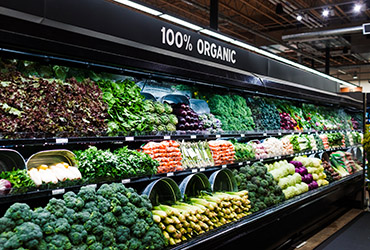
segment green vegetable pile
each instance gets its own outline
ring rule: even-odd
[[[335,133],[331,133],[327,134],[329,146],[331,147],[335,147],[342,146],[343,134],[339,132]]]
[[[169,104],[165,103],[165,104],[158,102],[150,100],[145,100],[144,103],[144,112],[143,114],[146,120],[146,123],[151,127],[150,131],[157,132],[163,132],[165,131],[172,132],[176,131],[176,126],[178,122],[176,115],[172,114],[173,109],[172,108]]]
[[[246,100],[248,105],[251,109],[252,111],[252,115],[256,125],[256,129],[259,130],[279,130],[281,126],[280,125],[280,117],[276,107],[271,101],[265,98],[259,97],[248,97]]]
[[[144,153],[129,149],[125,147],[115,150],[113,153],[109,150],[101,150],[94,147],[90,147],[86,150],[82,151],[75,151],[77,158],[80,171],[83,177],[92,181],[107,180],[113,180],[131,177],[150,175],[156,174],[159,165],[158,161],[154,160],[148,155]]]
[[[19,249],[39,250],[80,249],[90,250],[107,249],[161,249],[166,245],[166,241],[159,227],[154,223],[151,211],[152,205],[147,197],[138,195],[132,188],[127,188],[121,184],[116,183],[108,185],[104,183],[97,191],[90,187],[82,187],[78,194],[71,192],[64,194],[63,199],[52,198],[44,208],[40,207],[32,211],[27,204],[16,203],[11,206],[0,220],[0,245],[4,250]]]
[[[246,100],[242,97],[238,95],[220,95],[216,94],[209,97],[208,104],[212,114],[221,121],[222,125],[222,129],[226,131],[245,131],[254,130],[255,125],[250,108],[247,105]]]
[[[314,134],[314,138],[316,142],[317,151],[318,150],[324,150],[324,147],[322,139],[317,135],[319,134]]]
[[[97,82],[103,93],[103,100],[107,103],[108,107],[107,111],[109,116],[108,129],[108,135],[117,135],[121,133],[125,135],[129,134],[140,133],[152,130],[150,125],[145,118],[144,113],[144,98],[140,93],[140,88],[135,83],[135,82],[127,78],[128,79],[116,81],[108,80],[100,80]]]
[[[246,166],[242,167],[238,170],[234,170],[233,172],[235,176],[239,190],[248,190],[248,194],[251,204],[251,208],[250,212],[256,212],[276,204],[285,200],[285,197],[283,193],[281,188],[279,187],[271,174],[267,172],[267,168],[260,162],[256,162],[251,166]]]
[[[241,143],[237,142],[235,139],[231,141],[234,146],[235,152],[235,161],[238,162],[238,161],[251,160],[255,159],[255,153],[252,145],[244,143]]]
[[[35,185],[31,178],[29,176],[27,172],[27,170],[23,169],[22,170],[18,169],[17,170],[7,171],[0,172],[0,179],[5,179],[9,181],[12,185],[12,193],[23,193],[35,187]]]

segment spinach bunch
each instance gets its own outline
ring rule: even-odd
[[[118,135],[119,133],[128,134],[133,134],[136,132],[150,131],[151,130],[150,126],[145,117],[144,98],[140,92],[140,88],[135,84],[136,83],[128,78],[124,80],[113,81],[108,79],[100,80],[97,83],[102,90],[104,102],[109,106],[107,111],[109,116],[108,129],[108,135]]]

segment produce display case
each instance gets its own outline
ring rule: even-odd
[[[107,25],[105,30],[97,30],[104,25],[95,25],[99,21],[106,24],[100,17],[105,16],[118,17],[125,13],[132,20],[139,20],[141,28],[154,19],[156,26],[166,25],[180,31],[192,33],[183,29],[146,16],[109,2],[101,0],[87,1],[83,4],[72,1],[49,1],[39,0],[32,3],[20,1],[4,2],[0,11],[0,56],[6,58],[16,58],[50,64],[56,64],[135,77],[139,79],[149,79],[193,86],[202,86],[211,89],[220,89],[225,92],[234,91],[243,95],[247,94],[293,100],[362,112],[364,101],[335,93],[337,84],[293,68],[249,53],[236,51],[252,62],[250,68],[235,70],[240,66],[224,65],[214,61],[208,64],[189,61],[187,56],[196,57],[188,53],[167,54],[148,50],[147,45],[163,49],[162,45],[146,44],[148,39],[138,36],[132,37],[131,31],[125,26],[125,34],[118,32],[117,28]],[[245,244],[255,248],[271,249],[298,241],[309,235],[344,212],[350,207],[363,206],[364,172],[362,170],[327,185],[300,195],[252,214],[235,222],[224,225],[170,248],[175,249],[219,249]],[[231,191],[235,189],[235,180],[228,173],[232,170],[256,163],[271,163],[282,160],[292,160],[296,156],[315,155],[321,158],[323,154],[337,150],[349,150],[339,144],[338,147],[324,150],[307,150],[287,155],[277,155],[272,157],[239,161],[220,165],[186,169],[174,172],[99,182],[79,182],[65,186],[50,186],[18,194],[0,196],[0,215],[4,214],[7,208],[15,202],[25,202],[34,207],[46,204],[52,197],[61,198],[63,194],[69,191],[77,192],[86,185],[96,189],[107,183],[120,182],[150,196],[152,193],[155,200],[160,201],[161,190],[153,191],[161,183],[174,192],[171,198],[180,199],[180,192],[173,185],[180,185],[180,189],[188,187],[184,183],[196,175],[212,179],[210,183],[223,189],[227,186]],[[15,139],[10,139],[8,134],[0,134],[0,147],[15,149],[27,158],[33,159],[32,155],[42,150],[73,150],[84,149],[91,144],[114,150],[123,146],[138,149],[143,143],[167,140],[188,141],[193,142],[236,138],[242,140],[262,139],[287,135],[320,135],[324,131],[310,130],[280,130],[204,132],[182,133],[178,131],[137,134],[137,133],[109,136],[104,134],[95,136],[69,136],[44,133],[36,134],[24,134]],[[174,93],[162,97],[163,101],[176,102],[180,99]],[[188,99],[182,94],[183,101],[195,106],[199,99]],[[135,41],[139,46],[122,43],[122,38]],[[225,183],[215,184],[217,177],[228,179]],[[362,160],[357,146],[354,155],[357,159]],[[343,129],[326,131],[326,133],[347,132]],[[89,12],[93,16],[99,17],[96,21],[84,14]],[[202,100],[202,111],[210,112]],[[60,15],[66,9],[71,10],[70,15]],[[301,85],[296,83],[298,78],[306,79]],[[331,89],[326,89],[325,85],[336,86]],[[194,39],[201,35],[191,33]],[[44,21],[38,21],[38,17],[43,17]],[[312,85],[317,80],[319,86]],[[53,34],[49,38],[44,35]],[[214,43],[225,44],[218,41]],[[99,14],[93,14],[98,10]]]

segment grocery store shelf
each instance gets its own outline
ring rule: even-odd
[[[64,194],[65,192],[72,191],[78,192],[81,187],[86,185],[95,187],[96,189],[105,183],[120,182],[126,185],[131,186],[135,186],[144,187],[153,181],[165,177],[169,177],[181,179],[189,175],[194,173],[201,172],[207,174],[211,174],[216,171],[222,169],[226,168],[231,169],[235,169],[258,162],[268,163],[280,160],[292,160],[295,156],[310,155],[325,152],[329,152],[339,150],[346,150],[349,148],[341,147],[326,150],[310,151],[281,156],[277,156],[263,159],[256,159],[243,161],[227,164],[216,166],[212,166],[197,168],[191,168],[180,171],[158,174],[150,176],[127,178],[120,180],[113,180],[95,183],[88,183],[64,187],[59,187],[55,189],[40,189],[32,188],[30,192],[12,194],[8,195],[4,195],[0,196],[0,204],[7,204],[22,201],[33,199],[51,197]]]
[[[0,147],[7,148],[30,146],[45,146],[56,145],[77,144],[100,143],[109,143],[122,144],[130,142],[146,142],[151,141],[174,140],[213,140],[221,138],[245,138],[250,139],[272,137],[278,137],[291,134],[317,134],[341,132],[352,131],[362,131],[360,130],[339,130],[321,131],[309,130],[303,131],[278,130],[274,131],[247,131],[227,132],[215,134],[205,133],[198,134],[192,133],[175,132],[171,134],[140,135],[120,136],[97,136],[75,137],[49,137],[46,135],[36,135],[23,133],[19,135],[28,138],[14,139],[1,139],[1,137],[5,137],[7,135],[0,135]]]
[[[299,210],[301,205],[303,207],[309,205],[337,190],[343,185],[359,181],[362,177],[364,171],[362,170],[354,174],[329,184],[329,185],[312,190],[288,200],[282,203],[258,212],[232,223],[223,226],[199,236],[182,244],[170,248],[174,250],[187,249],[213,249],[222,248],[225,244],[227,245],[228,238],[237,235],[240,237],[245,237],[267,224],[266,221],[270,220],[270,222],[275,221],[279,221],[280,217],[284,217],[287,214],[292,212],[292,210]],[[253,244],[255,245],[260,243],[258,242],[251,243],[250,248]],[[260,225],[255,228],[254,225]],[[265,238],[268,242],[268,237]]]

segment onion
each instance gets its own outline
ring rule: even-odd
[[[5,179],[1,179],[0,182],[0,194],[1,194],[5,195],[9,193],[12,187],[11,183],[7,180]]]

